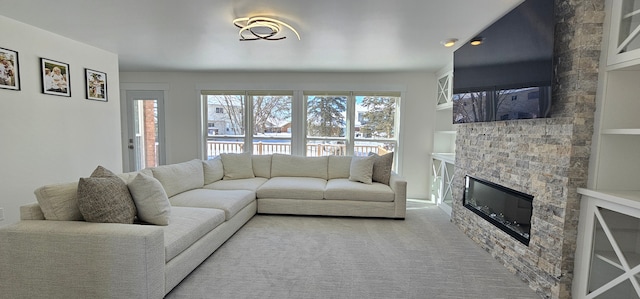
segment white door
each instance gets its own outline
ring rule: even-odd
[[[129,165],[128,171],[134,171],[165,164],[164,127],[164,91],[126,91],[127,103],[127,116],[128,132],[127,141]]]

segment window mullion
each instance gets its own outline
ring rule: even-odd
[[[292,155],[306,156],[306,101],[303,94],[299,89],[294,92],[294,97],[292,103],[292,109],[293,113],[292,120]]]
[[[355,131],[355,123],[357,119],[355,105],[356,100],[353,92],[350,92],[347,102],[346,120],[347,122],[347,131],[345,134],[346,151],[347,155],[353,155],[354,151]]]
[[[245,91],[244,95],[245,101],[244,117],[243,117],[245,125],[244,148],[244,152],[253,152],[253,122],[254,124],[253,115],[253,99],[249,92]]]

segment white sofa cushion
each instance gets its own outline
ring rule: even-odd
[[[170,219],[171,225],[166,226],[162,226],[164,231],[165,253],[165,262],[169,261],[181,253],[206,234],[214,229],[225,221],[225,213],[223,210],[202,208],[182,207],[173,207]]]
[[[142,173],[149,176],[153,177],[153,174],[151,168],[146,168],[139,171],[130,172],[118,174],[116,175],[119,177],[127,184],[128,184],[136,177],[138,173]]]
[[[308,157],[279,154],[272,154],[272,160],[271,177],[305,177],[327,179],[328,163],[328,157],[325,156],[321,157]]]
[[[153,176],[160,181],[166,192],[168,197],[174,196],[176,194],[193,189],[200,188],[204,185],[204,173],[202,160],[194,159],[193,160],[176,164],[164,165],[152,168]]]
[[[172,206],[181,206],[205,208],[213,208],[223,210],[225,211],[225,219],[229,220],[245,207],[255,200],[255,193],[247,190],[222,190],[200,189],[196,189],[178,194],[170,199]]]
[[[252,158],[252,165],[254,174],[256,177],[269,178],[271,177],[271,165],[272,155],[253,155]]]
[[[171,211],[171,205],[164,189],[159,181],[151,176],[139,172],[136,177],[127,185],[137,209],[137,215],[139,220],[145,222],[158,225],[168,225]]]
[[[328,157],[328,179],[343,178],[348,178],[350,174],[350,167],[352,156],[342,156],[332,155]]]
[[[45,185],[34,190],[34,193],[46,220],[70,221],[79,220],[84,220],[78,207],[77,200],[77,194],[78,182]]]
[[[359,157],[357,156],[352,158],[350,166],[350,171],[349,180],[352,181],[359,182],[367,184],[371,184],[372,182],[373,165],[375,160],[375,156]]]
[[[272,198],[295,199],[323,199],[324,192],[327,181],[319,178],[297,177],[273,177],[257,189],[257,198]]]
[[[345,179],[334,179],[328,181],[326,187],[324,194],[324,198],[330,200],[344,200],[365,201],[386,202],[390,202],[394,201],[395,195],[392,189],[387,185],[379,183],[373,183],[370,185],[352,181]]]
[[[236,154],[234,153],[224,153],[220,155],[222,162],[224,170],[224,175],[223,180],[229,180],[251,178],[255,177],[253,170],[252,159],[251,154],[247,152],[247,153]]]
[[[224,176],[224,170],[222,162],[220,156],[217,156],[213,159],[203,161],[204,179],[204,185],[210,184],[217,181],[222,180]]]
[[[207,189],[220,190],[247,190],[251,191],[256,192],[258,188],[268,180],[267,178],[259,177],[244,179],[230,180],[221,180],[204,186],[203,188]]]

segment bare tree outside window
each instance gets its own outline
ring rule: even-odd
[[[288,96],[253,96],[253,107],[254,135],[258,134],[279,133],[286,133],[286,125],[291,123],[291,105],[292,97],[287,95]]]

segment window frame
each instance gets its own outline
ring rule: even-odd
[[[398,172],[401,158],[399,153],[403,136],[400,131],[404,121],[399,117],[403,114],[402,98],[405,97],[406,86],[382,84],[355,86],[329,86],[313,84],[289,85],[282,85],[264,86],[256,88],[250,84],[213,84],[200,84],[195,87],[199,92],[199,100],[203,102],[201,114],[202,141],[201,156],[206,159],[207,154],[206,141],[207,108],[203,99],[203,94],[218,94],[225,91],[232,90],[236,91],[243,90],[248,93],[271,93],[279,91],[287,91],[293,94],[291,113],[291,155],[306,156],[306,144],[307,140],[306,127],[306,98],[305,94],[314,93],[330,94],[341,93],[336,91],[353,90],[349,92],[351,96],[348,101],[347,112],[351,117],[347,117],[347,130],[354,134],[346,134],[348,149],[346,155],[353,155],[354,145],[358,142],[367,142],[394,143],[394,170]],[[355,121],[357,117],[355,109],[355,97],[360,95],[371,96],[390,96],[397,97],[394,119],[394,138],[374,139],[355,137]],[[253,132],[245,131],[245,144],[251,144]],[[229,86],[236,87],[229,90]],[[254,114],[245,113],[246,116]],[[247,128],[253,128],[247,124]]]

